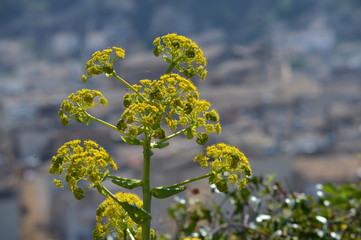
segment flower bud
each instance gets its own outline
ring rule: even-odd
[[[196,141],[199,145],[205,145],[208,141],[208,135],[205,133],[200,133],[197,138]]]
[[[163,96],[159,89],[155,89],[157,90],[152,91],[149,96],[150,96],[151,99],[159,100],[159,101],[163,100]]]
[[[80,123],[86,122],[90,119],[89,118],[84,112],[78,112],[75,116],[75,120]]]
[[[124,107],[128,108],[129,107],[131,103],[131,99],[129,93],[125,94],[127,95],[124,95],[123,99],[123,103]]]
[[[78,188],[75,188],[73,192],[74,196],[77,200],[80,200],[84,198],[85,196],[85,195],[84,191],[80,188],[76,187]]]
[[[113,73],[114,71],[114,70],[111,64],[107,63],[105,63],[102,68],[103,72],[109,74]]]
[[[172,41],[172,45],[175,49],[179,49],[180,47],[180,43],[178,41],[174,41],[173,43]]]
[[[215,184],[217,188],[220,192],[226,192],[228,189],[228,185],[226,180],[225,179],[222,179],[218,180]]]
[[[126,124],[124,119],[119,119],[116,125],[117,129],[121,131],[123,131],[127,128],[127,124]]]
[[[56,186],[60,188],[63,188],[63,186],[61,182],[61,180],[54,179],[53,181]]]
[[[62,125],[66,127],[69,125],[69,120],[67,116],[66,115],[62,115],[60,118]]]
[[[161,52],[159,48],[158,47],[154,49],[153,52],[154,56],[158,57]]]
[[[192,49],[188,49],[190,50],[187,50],[185,54],[186,54],[186,56],[190,58],[194,58],[195,56],[195,51]]]
[[[93,103],[93,99],[94,99],[92,94],[90,93],[86,93],[84,96],[84,101],[89,104],[92,104]]]
[[[83,74],[82,77],[83,84],[85,84],[88,78]]]
[[[184,76],[188,78],[192,78],[195,74],[195,70],[193,66],[191,65],[189,65],[183,72]]]
[[[193,108],[191,104],[190,103],[186,103],[185,108],[184,106],[184,110],[183,108],[185,114],[190,114],[192,112]]]
[[[156,139],[164,139],[166,137],[165,130],[161,128],[160,128],[156,130],[155,131],[153,135],[153,138]]]
[[[212,121],[213,122],[219,121],[219,117],[218,113],[214,110],[212,110],[204,114],[204,117],[208,120]]]

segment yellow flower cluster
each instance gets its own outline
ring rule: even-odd
[[[98,51],[93,54],[91,59],[86,63],[85,68],[87,71],[87,75],[89,76],[82,75],[83,83],[84,83],[90,78],[92,77],[103,73],[110,74],[114,72],[113,65],[117,59],[126,57],[125,56],[125,52],[122,48],[116,47],[111,48],[113,49],[104,49],[102,52]],[[114,54],[112,58],[111,59],[111,55],[113,52],[114,50]]]
[[[60,180],[54,179],[54,182],[58,187],[63,188],[62,182],[64,179],[67,183],[69,188],[77,199],[80,199],[84,197],[84,190],[78,187],[77,185],[79,181],[84,180],[94,183],[100,182],[105,170],[111,168],[116,171],[117,167],[113,160],[106,151],[106,150],[93,141],[84,141],[83,146],[81,146],[81,140],[74,140],[64,144],[63,146],[58,149],[57,155],[52,157],[52,164],[49,171],[50,174],[59,175],[62,177]]]
[[[97,221],[96,228],[93,232],[93,239],[104,239],[105,236],[113,232],[117,232],[117,239],[124,239],[123,231],[127,229],[132,229],[134,236],[138,231],[138,227],[137,225],[123,208],[110,197],[99,205],[96,212],[96,219]],[[142,208],[143,204],[142,200],[138,196],[134,194],[128,193],[118,193],[114,195],[119,201],[123,202],[127,202],[132,205],[136,205],[137,207]]]
[[[70,120],[75,120],[80,123],[87,122],[89,119],[88,115],[84,112],[88,109],[100,104],[106,107],[107,103],[107,98],[102,97],[102,93],[96,90],[82,89],[84,90],[78,91],[68,96],[68,100],[64,100],[61,105],[58,114],[63,125],[68,126]],[[99,103],[94,103],[95,97],[99,97]]]
[[[155,56],[162,55],[164,60],[169,63],[175,64],[176,69],[183,73],[186,77],[191,78],[196,74],[200,76],[203,81],[207,74],[207,70],[203,69],[207,65],[206,60],[201,49],[198,46],[198,45],[191,40],[183,36],[173,33],[165,36],[156,38],[153,43],[155,47],[153,52]],[[196,63],[196,68],[192,63]],[[185,66],[179,65],[183,63]]]
[[[210,178],[210,183],[215,184],[218,190],[224,192],[228,190],[227,179],[231,184],[236,185],[240,188],[244,187],[247,181],[246,177],[251,176],[252,172],[248,161],[245,155],[241,152],[237,148],[223,143],[218,144],[207,147],[206,154],[201,153],[197,155],[194,159],[195,162],[199,162],[202,168],[204,168],[210,165],[211,166],[211,170],[214,174]],[[209,161],[211,157],[214,161]]]
[[[126,108],[117,124],[118,129],[123,131],[127,130],[130,136],[135,137],[142,132],[141,126],[145,126],[153,132],[153,138],[157,139],[161,139],[165,138],[165,131],[161,126],[165,124],[170,130],[175,131],[180,126],[185,129],[187,129],[186,134],[187,138],[191,139],[197,136],[196,142],[204,146],[208,139],[208,135],[214,132],[221,133],[221,128],[219,121],[219,116],[215,110],[208,111],[211,104],[204,100],[199,100],[199,96],[196,88],[191,81],[176,74],[167,74],[162,76],[159,80],[152,81],[147,79],[139,81],[141,85],[132,85],[149,101],[144,101],[135,93],[125,95],[123,103]],[[197,132],[196,129],[202,127],[205,132]]]

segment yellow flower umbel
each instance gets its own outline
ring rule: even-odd
[[[96,228],[93,233],[93,239],[104,239],[105,236],[111,233],[116,233],[117,239],[125,239],[125,235],[129,235],[129,231],[132,235],[136,235],[138,231],[138,226],[131,218],[125,210],[116,202],[112,198],[108,198],[99,205],[96,214],[96,219],[97,221]],[[119,201],[123,202],[127,202],[132,205],[142,208],[143,206],[143,202],[137,195],[129,193],[118,193],[114,195]]]
[[[197,89],[191,81],[176,74],[167,74],[162,76],[159,80],[152,81],[147,79],[140,81],[141,85],[132,85],[149,101],[143,101],[138,94],[127,94],[124,96],[123,105],[127,108],[122,115],[117,125],[118,130],[126,131],[134,138],[142,131],[143,126],[147,127],[149,131],[153,131],[152,135],[154,139],[164,139],[166,136],[163,127],[167,126],[171,131],[175,131],[179,127],[186,129],[185,134],[190,139],[197,137],[196,142],[204,146],[208,139],[208,135],[214,132],[221,133],[221,128],[219,121],[219,116],[215,110],[208,111],[211,105],[206,100],[199,100],[199,95]],[[196,130],[203,127],[204,131],[198,131]]]
[[[243,188],[248,180],[245,178],[251,176],[252,172],[248,161],[245,155],[236,148],[223,143],[218,144],[207,147],[206,154],[201,153],[196,156],[194,160],[195,162],[199,162],[202,168],[204,168],[210,165],[211,167],[211,173],[213,173],[210,178],[210,183],[215,185],[219,191],[224,192],[228,190],[228,186],[227,181],[232,184],[238,186],[238,188]],[[209,161],[211,157],[214,161]]]
[[[90,78],[92,77],[103,73],[110,74],[114,72],[113,65],[117,59],[126,57],[125,56],[125,51],[121,48],[117,47],[113,47],[113,49],[104,49],[102,52],[98,51],[93,54],[91,59],[86,63],[85,68],[87,71],[87,75],[89,76],[82,75],[83,83],[84,83]],[[111,55],[114,50],[114,54],[112,58]]]
[[[105,150],[93,141],[84,141],[84,147],[80,145],[82,141],[78,140],[74,140],[66,143],[58,149],[58,154],[52,158],[52,164],[50,168],[49,173],[62,176],[61,180],[54,179],[54,182],[58,187],[63,188],[62,182],[64,179],[67,183],[69,188],[77,199],[82,199],[84,196],[84,189],[82,189],[77,185],[82,179],[96,184],[100,182],[107,169],[111,168],[116,171],[117,167],[113,160]],[[63,177],[63,172],[66,172]]]
[[[195,42],[183,36],[173,33],[165,36],[156,38],[153,43],[155,47],[153,52],[155,56],[162,55],[165,61],[172,64],[171,69],[174,67],[179,71],[183,73],[185,77],[191,78],[196,74],[200,76],[202,80],[204,80],[208,71],[203,68],[207,65],[207,63],[202,51]],[[195,63],[195,65],[192,64]]]
[[[83,89],[72,94],[68,96],[68,99],[63,101],[60,107],[58,114],[60,118],[63,125],[68,126],[70,120],[75,120],[80,123],[89,121],[89,117],[85,111],[93,107],[101,104],[105,107],[107,104],[107,99],[103,97],[101,92],[96,90]],[[99,102],[95,103],[94,100],[98,97]]]

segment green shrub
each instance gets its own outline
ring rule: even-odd
[[[169,215],[176,223],[176,239],[186,236],[198,236],[203,239],[274,239],[301,240],[308,239],[312,240],[343,239],[361,239],[361,182],[358,184],[350,183],[339,186],[333,184],[317,185],[316,190],[316,196],[293,192],[288,192],[282,187],[281,183],[273,181],[273,175],[266,179],[259,177],[250,178],[246,187],[242,189],[236,189],[221,193],[215,189],[213,194],[220,195],[219,202],[213,206],[209,206],[209,202],[203,202],[197,194],[187,199],[176,198],[176,202],[168,210]]]

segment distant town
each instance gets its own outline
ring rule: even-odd
[[[196,81],[201,97],[208,100],[221,116],[222,135],[211,137],[209,144],[221,141],[237,146],[248,157],[255,175],[277,174],[277,178],[287,181],[293,190],[312,192],[315,184],[329,182],[344,183],[361,179],[361,42],[339,41],[336,33],[323,16],[315,18],[304,28],[292,29],[281,23],[273,26],[268,38],[247,44],[228,43],[225,30],[213,29],[189,35],[203,50],[208,62],[208,75],[205,81]],[[74,200],[70,192],[56,189],[48,172],[51,158],[64,142],[75,139],[93,139],[106,148],[117,163],[123,177],[137,177],[141,175],[142,155],[138,148],[126,145],[117,134],[94,122],[89,126],[73,123],[67,128],[61,125],[57,113],[61,102],[71,93],[83,88],[98,89],[111,101],[107,108],[95,108],[93,114],[104,120],[116,123],[124,109],[121,103],[126,89],[116,80],[103,77],[92,78],[86,85],[82,84],[81,76],[84,70],[84,65],[94,51],[112,46],[115,32],[96,30],[88,32],[85,37],[71,31],[60,31],[50,39],[52,48],[51,57],[43,58],[29,48],[29,41],[0,37],[0,209],[11,229],[21,239],[66,239],[71,240],[88,238],[95,220],[94,214],[96,205],[103,199],[91,191],[93,197],[81,202]],[[191,160],[203,148],[180,136],[172,142],[166,151],[155,151],[154,186],[165,184],[170,175],[173,182],[197,175],[201,168]],[[150,48],[133,43],[128,50],[125,43],[126,58],[117,63],[116,72],[133,83],[143,79],[157,79],[168,67],[161,59],[155,58]],[[155,209],[159,209],[158,229],[166,230],[167,224],[165,220],[166,211],[164,202],[154,201]],[[201,187],[201,194],[208,194],[208,187]],[[122,25],[124,32],[130,29]]]

